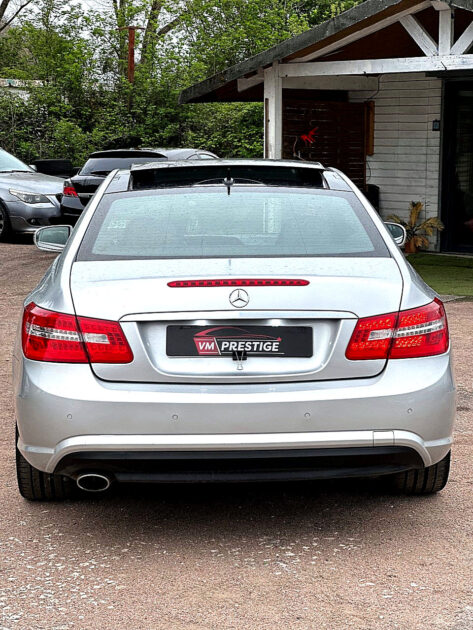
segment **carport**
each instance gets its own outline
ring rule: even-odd
[[[181,92],[180,103],[247,101],[264,101],[264,155],[268,158],[301,158],[340,168],[364,190],[384,217],[394,213],[407,218],[410,201],[423,201],[427,217],[439,215],[447,226],[441,241],[432,244],[434,248],[446,251],[473,252],[473,53],[473,0],[368,0],[331,20],[240,63]]]

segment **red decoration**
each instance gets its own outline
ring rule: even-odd
[[[305,146],[311,145],[315,142],[315,138],[317,134],[317,130],[320,128],[316,127],[311,130],[310,130],[308,134],[304,134],[300,136],[300,139],[304,141]]]

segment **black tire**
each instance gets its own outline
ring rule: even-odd
[[[0,202],[0,241],[6,241],[10,239],[12,234],[11,224],[10,221],[9,216],[3,205]]]
[[[61,501],[77,497],[78,493],[72,480],[66,477],[59,475],[44,473],[31,466],[16,446],[16,463],[18,487],[21,496],[30,501]]]
[[[436,493],[443,489],[448,481],[450,466],[451,453],[449,452],[443,459],[436,464],[422,469],[406,471],[393,476],[391,480],[393,488],[395,492],[407,495],[424,495]]]

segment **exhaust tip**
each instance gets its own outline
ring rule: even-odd
[[[111,483],[110,478],[104,475],[96,473],[87,473],[79,476],[76,481],[77,486],[82,490],[88,492],[101,492],[105,491],[110,487]]]

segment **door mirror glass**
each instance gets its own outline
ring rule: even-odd
[[[400,247],[404,246],[406,241],[407,235],[405,228],[401,225],[397,223],[391,222],[385,222],[385,226],[386,226],[396,244]]]
[[[63,250],[68,240],[72,230],[72,227],[68,225],[59,225],[57,226],[49,226],[38,229],[34,235],[34,242],[37,248],[43,251],[58,252]]]

